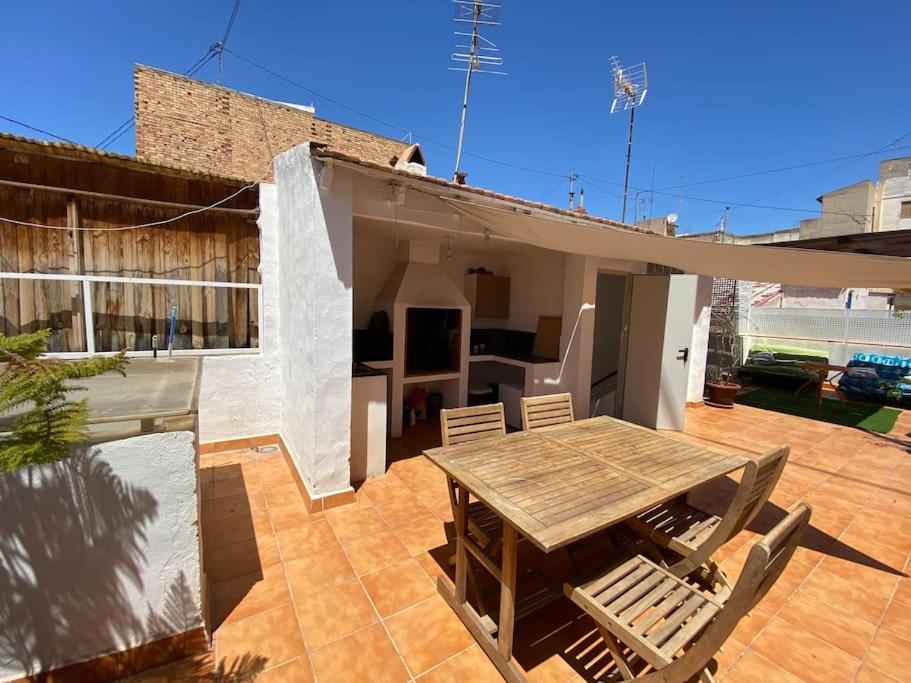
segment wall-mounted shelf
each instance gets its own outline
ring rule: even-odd
[[[460,374],[457,370],[452,372],[436,373],[418,374],[405,376],[403,379],[403,384],[410,384],[431,382],[451,380],[456,380],[460,378]]]

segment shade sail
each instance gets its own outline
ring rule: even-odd
[[[832,252],[795,248],[713,243],[629,231],[588,221],[511,209],[501,209],[458,200],[449,200],[456,210],[488,227],[492,233],[551,250],[605,258],[651,262],[669,266],[691,273],[736,279],[797,285],[841,288],[855,287],[902,289],[911,288],[911,258]]]

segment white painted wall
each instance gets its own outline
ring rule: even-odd
[[[563,292],[559,391],[572,393],[574,412],[577,419],[588,417],[590,412],[591,374],[597,276],[598,270],[598,258],[567,254],[565,258],[565,264]]]
[[[282,393],[279,348],[279,245],[278,207],[276,188],[274,184],[260,184],[260,215],[258,221],[260,233],[260,263],[259,270],[263,287],[263,337],[260,341],[261,353],[257,355],[208,356],[203,359],[199,397],[199,427],[201,443],[278,433],[280,429],[280,412]]]
[[[79,449],[68,461],[23,469],[0,478],[0,680],[91,659],[203,626],[198,528],[197,465],[193,432],[174,432],[140,436]]]
[[[695,305],[693,315],[693,328],[690,348],[686,402],[691,403],[700,402],[703,398],[707,361],[709,332],[711,319],[713,278],[705,276],[698,276],[696,287]]]
[[[559,316],[563,313],[566,264],[567,257],[563,253],[534,248],[527,248],[506,254],[506,269],[511,279],[510,286],[510,316],[505,325],[498,325],[511,330],[533,332],[537,330],[539,316]],[[567,321],[564,317],[564,328]]]
[[[323,176],[326,187],[318,185],[315,166],[324,167],[311,159],[308,146],[302,145],[281,154],[274,160],[279,216],[279,315],[283,325],[279,341],[283,397],[281,409],[281,433],[293,460],[311,496],[317,498],[351,490],[349,473],[352,364],[352,181],[350,175],[337,169]]]

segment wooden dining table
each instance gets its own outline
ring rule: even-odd
[[[456,533],[456,564],[454,587],[441,576],[437,588],[502,674],[509,682],[526,680],[511,656],[517,609],[516,586],[519,537],[549,554],[597,533],[705,483],[745,466],[745,459],[617,419],[603,416],[424,451],[424,455],[443,470],[458,488],[458,509],[454,510]],[[499,566],[468,533],[468,507],[470,497],[482,502],[502,519],[502,546]],[[496,621],[478,613],[467,599],[468,555],[474,556],[500,583],[500,598]]]

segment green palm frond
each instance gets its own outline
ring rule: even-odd
[[[127,362],[124,351],[112,357],[99,357],[78,361],[39,358],[46,351],[50,330],[11,337],[0,334],[0,363],[6,363],[0,371],[0,416],[24,408],[25,412],[14,419],[8,433],[0,434],[0,472],[8,472],[25,466],[57,461],[68,456],[72,445],[82,442],[86,439],[88,410],[87,401],[70,401],[66,395],[85,388],[69,384],[69,380],[76,380],[113,372],[124,375]]]

